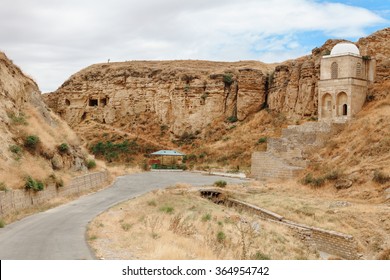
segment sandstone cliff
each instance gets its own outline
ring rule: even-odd
[[[51,174],[51,179],[63,177],[70,170],[75,171],[85,169],[84,158],[86,154],[79,149],[80,142],[77,137],[71,130],[66,123],[48,109],[43,100],[37,84],[30,78],[23,74],[23,72],[8,59],[5,54],[0,52],[0,150],[0,183],[3,189],[10,187],[23,187],[25,178],[30,176],[38,180],[48,180]],[[57,148],[64,143],[62,151]]]
[[[198,146],[209,145],[216,141],[230,138],[232,122],[238,121],[234,126],[243,126],[256,116],[261,109],[268,108],[267,112],[272,112],[272,118],[283,119],[279,124],[294,123],[310,118],[315,118],[317,114],[317,101],[320,61],[322,56],[330,53],[333,46],[343,40],[328,40],[323,46],[313,49],[312,54],[293,60],[271,65],[253,61],[229,63],[201,61],[138,61],[97,64],[86,68],[70,77],[56,92],[45,95],[45,101],[54,111],[58,113],[89,142],[97,142],[105,134],[120,135],[121,138],[143,139],[153,146],[149,149],[167,147],[176,148],[175,143],[195,144],[188,140],[200,139]],[[385,29],[365,38],[360,39],[357,44],[362,55],[377,60],[376,69],[377,77],[374,84],[369,87],[369,99],[382,98],[388,94],[390,55],[388,44],[390,29]],[[256,148],[255,143],[244,144],[251,147],[242,153],[246,154]],[[272,134],[276,131],[269,127],[268,131]],[[259,123],[258,131],[265,124]],[[112,137],[109,141],[114,141],[116,137]],[[249,157],[243,160],[249,163]],[[188,150],[194,148],[193,144]]]
[[[87,119],[120,127],[126,127],[133,132],[140,123],[150,124],[155,123],[168,126],[170,130],[175,136],[179,136],[186,132],[194,133],[202,130],[217,118],[225,119],[231,117],[242,121],[249,115],[259,110],[265,100],[265,83],[268,73],[273,67],[259,62],[249,62],[227,63],[200,61],[132,61],[132,62],[97,64],[89,67],[75,74],[68,80],[54,93],[45,96],[47,103],[67,121],[73,128]]]

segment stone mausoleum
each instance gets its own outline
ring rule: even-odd
[[[321,61],[320,76],[320,80],[318,84],[318,116],[319,120],[327,120],[337,122],[343,122],[349,119],[360,111],[366,99],[367,91],[369,83],[374,81],[375,60],[360,55],[360,52],[356,45],[352,43],[343,42],[334,46],[330,54],[322,57]]]

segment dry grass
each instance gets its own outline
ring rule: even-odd
[[[164,190],[156,191],[117,206],[97,217],[90,225],[88,234],[95,237],[91,243],[98,257],[109,259],[246,259],[260,258],[281,259],[318,259],[317,255],[299,241],[290,230],[283,226],[259,220],[243,212],[217,205],[199,197],[198,193],[187,185],[180,185]],[[330,186],[319,189],[312,189],[292,181],[290,182],[265,184],[256,182],[226,187],[229,195],[275,212],[288,219],[296,222],[353,235],[366,259],[377,259],[390,245],[390,212],[386,206],[365,201],[364,199],[346,198],[346,194],[336,190]],[[170,214],[162,211],[161,207],[170,207],[174,210]]]
[[[386,99],[370,103],[358,114],[357,118],[349,122],[340,130],[336,130],[329,138],[324,147],[311,155],[311,161],[315,163],[311,166],[311,170],[319,175],[323,175],[330,170],[340,170],[351,180],[360,186],[369,187],[374,190],[377,186],[372,182],[375,172],[383,172],[383,174],[390,174],[390,95]],[[364,195],[361,192],[356,195]]]
[[[241,199],[275,212],[292,221],[326,229],[341,232],[352,235],[358,243],[361,250],[366,258],[373,259],[382,251],[390,246],[390,209],[384,204],[378,203],[379,199],[370,201],[356,194],[369,192],[363,189],[357,190],[345,190],[337,191],[330,184],[320,189],[314,189],[301,185],[294,181],[289,182],[261,184],[252,187],[252,192],[241,195]]]
[[[191,190],[188,186],[182,185],[173,188],[153,192],[136,199],[119,205],[102,214],[91,223],[88,232],[90,243],[95,250],[98,257],[108,259],[257,259],[261,258],[278,259],[315,259],[319,257],[298,240],[290,230],[280,225],[258,220],[254,217],[241,215],[231,209],[216,205],[199,197],[198,193]],[[161,207],[170,207],[174,210],[169,213],[162,211]]]

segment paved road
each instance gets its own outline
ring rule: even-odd
[[[28,217],[14,223],[8,225],[4,228],[0,229],[0,259],[17,260],[15,259],[30,260],[45,260],[49,259],[58,260],[63,260],[94,259],[94,255],[91,251],[86,241],[86,229],[89,222],[99,214],[114,205],[152,190],[169,186],[178,183],[188,183],[197,186],[207,185],[221,179],[230,182],[234,182],[238,183],[243,181],[239,179],[202,175],[197,173],[181,172],[150,172],[119,177],[115,183],[110,187],[94,194],[82,197],[70,203]]]

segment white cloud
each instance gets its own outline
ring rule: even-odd
[[[301,41],[297,34],[303,35],[307,32],[321,32],[330,37],[339,37],[354,38],[365,35],[365,28],[385,23],[383,18],[366,9],[341,4],[307,0],[213,0],[182,1],[176,0],[144,0],[78,1],[74,0],[62,1],[39,0],[35,1],[3,0],[0,12],[0,47],[29,74],[36,78],[43,91],[54,90],[73,73],[90,64],[105,61],[109,58],[113,60],[152,59],[189,59],[233,60],[254,59],[266,61],[279,61],[301,55],[309,51],[312,46],[302,46]]]

